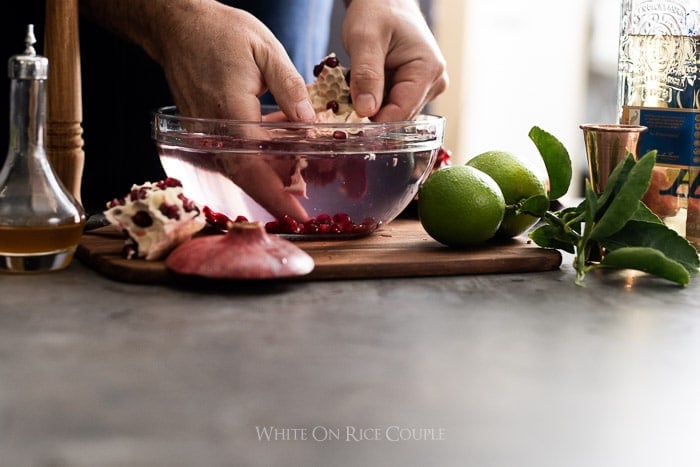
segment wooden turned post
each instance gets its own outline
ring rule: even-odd
[[[47,114],[46,141],[47,155],[56,173],[69,192],[80,202],[81,180],[84,164],[84,154],[83,147],[81,78],[79,32],[78,27],[78,0],[46,0],[45,25],[45,39],[44,50],[49,62],[49,77],[47,85],[47,97],[48,107]]]

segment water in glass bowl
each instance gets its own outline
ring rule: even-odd
[[[409,148],[379,143],[369,150],[364,147],[355,152],[345,149],[336,153],[316,152],[311,144],[305,151],[283,152],[259,143],[206,136],[189,135],[186,142],[180,141],[176,144],[157,142],[161,162],[168,176],[182,180],[185,194],[202,204],[233,219],[239,216],[265,222],[267,231],[301,237],[351,237],[369,234],[380,226],[394,219],[414,198],[421,183],[429,173],[439,148]]]

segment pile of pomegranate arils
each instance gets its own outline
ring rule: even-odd
[[[267,233],[293,235],[318,235],[367,234],[377,229],[380,224],[374,219],[369,217],[364,219],[359,223],[354,222],[346,213],[337,213],[332,216],[325,213],[301,222],[285,214],[282,218],[267,222],[264,227]],[[202,211],[208,223],[219,230],[227,230],[229,223],[250,222],[245,216],[238,216],[233,220],[224,213],[216,212],[205,206]]]

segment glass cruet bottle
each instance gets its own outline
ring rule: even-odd
[[[48,58],[36,54],[33,45],[36,41],[32,25],[28,25],[25,42],[26,46],[23,54],[12,56],[8,63],[8,76],[11,80],[9,144],[7,157],[0,173],[0,272],[30,273],[63,269],[69,265],[81,237],[85,221],[85,215],[81,205],[65,188],[52,169],[44,147],[46,112],[46,83],[48,76]]]

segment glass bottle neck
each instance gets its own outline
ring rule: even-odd
[[[28,80],[12,79],[11,83],[10,98],[10,135],[8,159],[14,156],[34,155],[38,152],[43,153],[45,132],[46,108],[45,80]]]

